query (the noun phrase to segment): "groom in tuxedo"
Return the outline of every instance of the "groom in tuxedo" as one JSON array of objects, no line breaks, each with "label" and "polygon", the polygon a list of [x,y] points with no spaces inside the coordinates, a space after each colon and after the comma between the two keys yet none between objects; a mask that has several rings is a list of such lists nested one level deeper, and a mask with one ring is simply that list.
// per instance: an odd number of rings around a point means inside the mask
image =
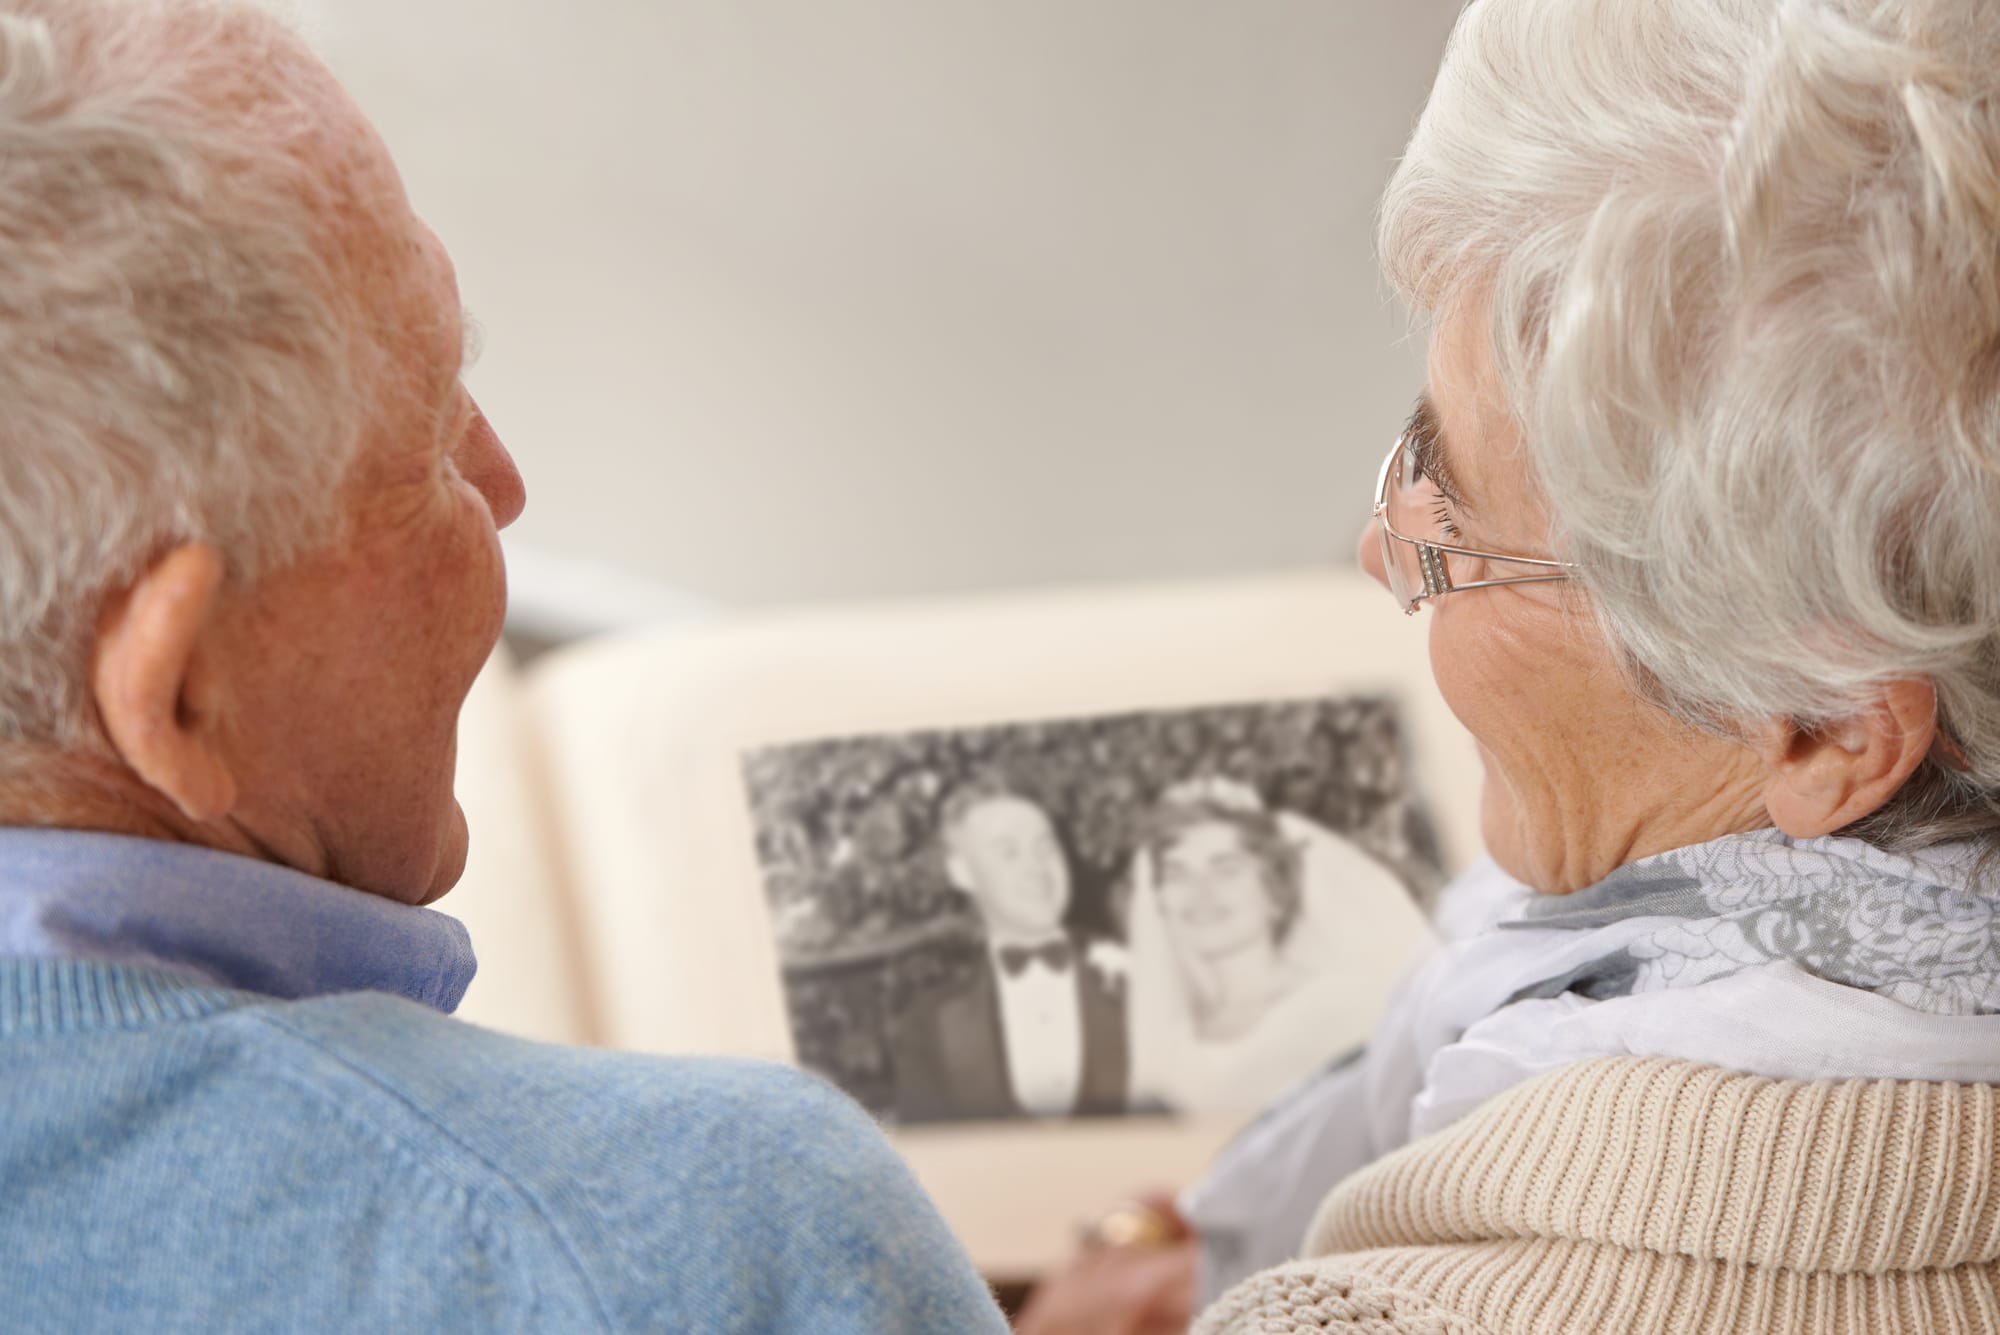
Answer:
[{"label": "groom in tuxedo", "polygon": [[1127,1063],[1123,947],[1106,940],[1091,941],[1063,926],[1071,891],[1068,864],[1050,818],[1038,804],[994,782],[982,780],[957,791],[944,804],[940,831],[946,872],[953,886],[972,901],[984,925],[986,949],[970,980],[917,997],[900,1017],[892,1037],[898,1112],[904,1121],[1118,1112],[1127,1106]]}]

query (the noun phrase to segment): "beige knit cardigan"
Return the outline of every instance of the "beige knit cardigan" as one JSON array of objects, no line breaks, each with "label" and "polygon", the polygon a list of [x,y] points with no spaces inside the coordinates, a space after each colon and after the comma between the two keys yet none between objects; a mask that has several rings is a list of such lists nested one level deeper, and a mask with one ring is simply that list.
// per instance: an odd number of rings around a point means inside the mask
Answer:
[{"label": "beige knit cardigan", "polygon": [[1264,1272],[1232,1290],[1198,1320],[1194,1335],[1287,1335],[1291,1332],[1421,1332],[1425,1335],[1626,1335],[1761,1332],[1861,1335],[2000,1334],[2000,1087],[1900,1081],[1787,1082],[1663,1059],[1611,1058],[1578,1064],[1536,1079],[1348,1179],[1327,1198],[1307,1237],[1306,1260]]}]

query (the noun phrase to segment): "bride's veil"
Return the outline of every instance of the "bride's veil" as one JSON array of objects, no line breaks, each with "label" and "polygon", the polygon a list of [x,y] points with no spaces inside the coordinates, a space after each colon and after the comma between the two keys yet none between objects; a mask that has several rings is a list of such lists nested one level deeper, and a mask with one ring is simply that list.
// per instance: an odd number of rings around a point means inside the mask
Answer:
[{"label": "bride's veil", "polygon": [[1142,844],[1132,855],[1128,931],[1128,969],[1127,1021],[1129,1037],[1131,1102],[1136,1106],[1159,1104],[1179,1107],[1184,1101],[1178,1088],[1178,1060],[1198,1039],[1187,975],[1172,945],[1159,900],[1152,851]]},{"label": "bride's veil", "polygon": [[1363,886],[1379,882],[1389,894],[1400,895],[1408,893],[1397,875],[1347,838],[1308,817],[1284,811],[1275,816],[1283,835],[1300,853],[1301,908],[1279,951],[1286,970],[1303,982],[1323,975],[1343,957],[1342,937],[1346,930],[1341,904],[1360,898]]}]

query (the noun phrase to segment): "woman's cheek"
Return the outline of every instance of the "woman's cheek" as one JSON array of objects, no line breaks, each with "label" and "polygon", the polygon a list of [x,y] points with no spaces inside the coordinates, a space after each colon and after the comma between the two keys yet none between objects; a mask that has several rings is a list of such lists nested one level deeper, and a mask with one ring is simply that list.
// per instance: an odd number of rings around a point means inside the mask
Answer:
[{"label": "woman's cheek", "polygon": [[1466,637],[1451,605],[1456,599],[1449,595],[1432,603],[1426,616],[1428,623],[1428,650],[1435,684],[1450,711],[1476,740],[1482,740],[1483,726],[1486,722],[1474,683],[1477,666],[1467,652]]},{"label": "woman's cheek", "polygon": [[1520,638],[1486,623],[1469,601],[1485,597],[1492,603],[1504,602],[1498,590],[1480,590],[1450,596],[1435,603],[1429,645],[1433,674],[1442,699],[1476,743],[1482,764],[1481,833],[1488,854],[1512,875],[1521,876],[1525,845],[1520,794],[1505,762],[1526,763],[1534,752],[1536,693],[1550,684],[1536,680],[1544,673]]}]

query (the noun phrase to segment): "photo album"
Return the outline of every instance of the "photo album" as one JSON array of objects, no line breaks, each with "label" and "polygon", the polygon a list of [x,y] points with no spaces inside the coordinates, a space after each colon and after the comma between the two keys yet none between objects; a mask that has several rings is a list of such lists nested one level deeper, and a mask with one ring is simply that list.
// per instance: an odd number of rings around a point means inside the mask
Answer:
[{"label": "photo album", "polygon": [[1025,1272],[1061,1253],[1076,1224],[1142,1183],[1184,1182],[1267,1101],[1362,1043],[1396,980],[1427,940],[1424,909],[1447,878],[1477,854],[1478,759],[1430,684],[1424,628],[1358,572],[998,595],[731,616],[578,643],[521,667],[497,659],[477,686],[462,723],[459,790],[474,837],[465,880],[437,907],[466,921],[482,964],[460,1014],[516,1034],[656,1053],[738,1056],[792,1063],[826,1077],[883,1121],[987,1273]]}]

